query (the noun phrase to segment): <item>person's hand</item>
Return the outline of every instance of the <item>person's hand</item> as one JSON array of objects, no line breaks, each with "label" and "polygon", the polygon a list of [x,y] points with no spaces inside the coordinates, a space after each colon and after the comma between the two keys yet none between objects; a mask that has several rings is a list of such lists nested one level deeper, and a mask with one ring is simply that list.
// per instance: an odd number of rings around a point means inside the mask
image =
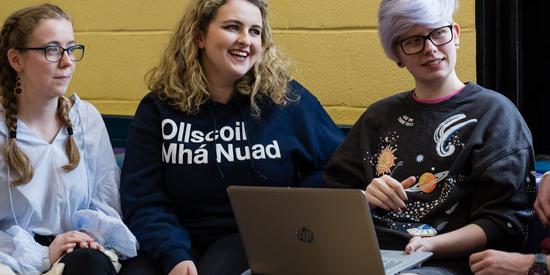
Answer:
[{"label": "person's hand", "polygon": [[379,178],[374,178],[368,186],[366,190],[367,196],[367,200],[371,206],[380,207],[388,211],[392,210],[395,211],[399,211],[406,208],[404,201],[408,200],[405,189],[409,187],[415,183],[416,179],[412,176],[401,182],[399,182],[393,178],[387,175],[385,175]]},{"label": "person's hand", "polygon": [[95,241],[90,236],[82,232],[78,231],[70,231],[60,234],[58,234],[49,246],[49,255],[50,263],[55,263],[63,254],[72,252],[76,246],[83,242],[93,243]]},{"label": "person's hand", "polygon": [[168,274],[169,275],[198,275],[198,273],[193,261],[187,260],[179,263],[175,266],[172,269]]},{"label": "person's hand", "polygon": [[544,176],[540,184],[540,186],[536,200],[534,206],[536,212],[542,224],[546,227],[550,227],[550,175]]},{"label": "person's hand", "polygon": [[[78,246],[81,248],[90,248],[98,250],[102,252],[104,252],[105,249],[104,248],[102,245],[95,241],[82,241],[78,243]],[[68,250],[67,248],[67,253],[71,253],[74,249],[73,248],[69,248]]]},{"label": "person's hand", "polygon": [[434,248],[432,240],[433,240],[432,237],[425,237],[415,236],[410,239],[408,244],[406,245],[405,250],[407,253],[418,252],[434,252]]},{"label": "person's hand", "polygon": [[512,253],[495,250],[484,250],[484,251],[472,254],[469,259],[470,268],[473,273],[477,275],[488,274],[527,274],[528,271],[533,262],[534,256],[517,253]]}]

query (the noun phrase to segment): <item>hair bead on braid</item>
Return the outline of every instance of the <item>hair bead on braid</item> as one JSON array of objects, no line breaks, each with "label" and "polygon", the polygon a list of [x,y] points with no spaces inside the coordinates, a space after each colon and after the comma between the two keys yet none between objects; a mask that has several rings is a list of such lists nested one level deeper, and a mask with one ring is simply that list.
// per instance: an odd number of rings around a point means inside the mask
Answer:
[{"label": "hair bead on braid", "polygon": [[12,139],[16,139],[16,132],[15,130],[11,130],[10,132],[9,130],[9,138]]},{"label": "hair bead on braid", "polygon": [[69,111],[71,107],[73,102],[68,98],[64,96],[60,96],[58,103],[58,114],[63,124],[67,128],[67,132],[69,136],[66,145],[66,150],[69,161],[63,168],[68,171],[75,169],[78,165],[80,160],[80,155],[75,141],[73,135],[73,125],[70,119],[69,115]]}]

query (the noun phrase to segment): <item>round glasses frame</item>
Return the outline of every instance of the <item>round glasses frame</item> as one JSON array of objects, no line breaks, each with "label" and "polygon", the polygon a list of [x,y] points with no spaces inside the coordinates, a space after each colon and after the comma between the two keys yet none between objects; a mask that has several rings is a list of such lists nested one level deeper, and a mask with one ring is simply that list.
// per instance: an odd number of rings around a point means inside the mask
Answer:
[{"label": "round glasses frame", "polygon": [[[426,40],[429,40],[433,45],[438,46],[442,46],[449,43],[450,42],[454,39],[453,26],[454,25],[449,25],[447,26],[440,27],[431,31],[431,32],[424,36],[418,35],[420,36],[415,36],[406,38],[398,42],[401,48],[401,49],[405,55],[412,55],[417,54],[425,50]],[[447,28],[448,28],[450,32],[450,36],[448,40],[446,40],[443,42],[437,42],[431,37],[435,34]],[[406,50],[405,42],[410,41],[415,39],[422,39],[422,47],[418,50],[410,51]]]},{"label": "round glasses frame", "polygon": [[[50,62],[59,62],[63,57],[66,51],[68,56],[71,61],[77,62],[83,59],[84,55],[85,47],[84,45],[74,45],[67,48],[62,47],[57,45],[53,46],[35,47],[23,48],[19,50],[25,51],[29,50],[38,51],[43,51],[45,59]],[[47,54],[50,52],[55,52],[55,55]],[[76,55],[74,53],[80,53]]]}]

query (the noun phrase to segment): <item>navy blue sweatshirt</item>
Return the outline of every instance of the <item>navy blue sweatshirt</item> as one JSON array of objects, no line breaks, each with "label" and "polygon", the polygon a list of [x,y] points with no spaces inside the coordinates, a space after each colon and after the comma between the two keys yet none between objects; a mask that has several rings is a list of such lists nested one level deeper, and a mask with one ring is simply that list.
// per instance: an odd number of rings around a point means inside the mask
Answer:
[{"label": "navy blue sweatshirt", "polygon": [[178,263],[184,260],[192,260],[191,248],[201,253],[219,238],[238,231],[225,189],[230,185],[284,186],[321,186],[325,183],[322,176],[324,167],[332,153],[343,139],[343,135],[313,95],[295,81],[289,84],[290,98],[300,98],[281,107],[265,99],[260,103],[261,119],[253,118],[248,96],[236,95],[226,104],[208,102],[202,105],[198,113],[190,115],[175,109],[155,93],[150,93],[143,98],[129,127],[128,140],[121,181],[121,196],[124,219],[139,241],[142,251],[154,257],[167,273]]}]

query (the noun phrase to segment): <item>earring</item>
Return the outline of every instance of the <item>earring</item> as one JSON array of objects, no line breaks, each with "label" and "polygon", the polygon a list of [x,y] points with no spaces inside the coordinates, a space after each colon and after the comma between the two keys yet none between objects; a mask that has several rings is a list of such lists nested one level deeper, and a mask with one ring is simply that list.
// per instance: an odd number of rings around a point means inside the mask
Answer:
[{"label": "earring", "polygon": [[13,91],[14,91],[14,94],[18,95],[22,93],[21,83],[21,79],[20,76],[17,76],[16,81],[15,87]]},{"label": "earring", "polygon": [[459,43],[455,43],[456,50],[457,49],[461,46],[460,45]]}]

